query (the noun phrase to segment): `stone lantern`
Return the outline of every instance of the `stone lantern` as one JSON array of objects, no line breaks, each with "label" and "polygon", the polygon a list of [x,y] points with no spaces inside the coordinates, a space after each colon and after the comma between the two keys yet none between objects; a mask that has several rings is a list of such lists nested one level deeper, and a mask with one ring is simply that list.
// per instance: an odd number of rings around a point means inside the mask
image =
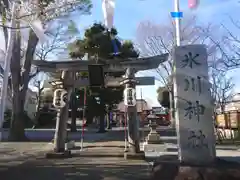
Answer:
[{"label": "stone lantern", "polygon": [[160,135],[157,133],[156,129],[158,125],[157,125],[156,121],[161,118],[159,118],[159,117],[153,114],[151,114],[147,116],[147,118],[149,122],[150,132],[148,135],[147,140],[147,144],[157,144],[161,143]]}]

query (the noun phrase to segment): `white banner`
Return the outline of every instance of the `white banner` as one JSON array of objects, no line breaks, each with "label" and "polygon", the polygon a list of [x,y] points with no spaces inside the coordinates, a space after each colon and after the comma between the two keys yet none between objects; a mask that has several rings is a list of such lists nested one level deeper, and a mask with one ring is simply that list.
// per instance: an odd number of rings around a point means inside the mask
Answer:
[{"label": "white banner", "polygon": [[107,28],[110,29],[113,27],[114,10],[115,8],[115,0],[102,0],[102,7],[104,18],[104,23]]},{"label": "white banner", "polygon": [[42,45],[45,41],[46,43],[47,38],[47,34],[46,36],[45,31],[44,29],[41,21],[39,20],[41,19],[37,19],[29,23],[29,25],[35,33],[38,38],[39,38],[39,41]]}]

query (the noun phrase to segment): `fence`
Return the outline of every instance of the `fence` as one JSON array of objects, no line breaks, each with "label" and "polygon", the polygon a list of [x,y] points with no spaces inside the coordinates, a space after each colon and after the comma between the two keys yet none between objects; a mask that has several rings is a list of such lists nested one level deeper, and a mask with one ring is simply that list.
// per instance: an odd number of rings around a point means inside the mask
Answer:
[{"label": "fence", "polygon": [[226,139],[233,139],[240,138],[240,111],[229,111],[221,114],[217,114],[216,117],[216,127],[218,131],[222,131],[221,132]]}]

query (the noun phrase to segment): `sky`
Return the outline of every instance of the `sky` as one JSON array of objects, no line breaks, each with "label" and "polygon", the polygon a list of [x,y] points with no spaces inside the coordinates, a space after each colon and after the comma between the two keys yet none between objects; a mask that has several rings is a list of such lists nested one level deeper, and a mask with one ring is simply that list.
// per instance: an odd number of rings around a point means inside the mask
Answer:
[{"label": "sky", "polygon": [[[173,0],[116,0],[116,6],[114,20],[114,25],[117,29],[121,39],[129,39],[135,41],[136,35],[136,31],[139,23],[147,20],[151,21],[157,24],[167,24],[169,20],[169,16],[171,11],[173,11]],[[237,0],[199,0],[200,2],[199,7],[195,10],[190,10],[187,4],[188,0],[180,0],[180,8],[183,13],[183,19],[185,15],[192,14],[197,15],[199,23],[212,22],[215,24],[219,24],[222,23],[226,25],[231,26],[228,22],[228,16],[234,17],[238,17],[239,13],[240,5]],[[85,29],[90,26],[94,22],[103,22],[103,15],[102,11],[101,0],[93,0],[93,5],[92,14],[88,16],[74,16],[73,19],[76,23],[80,31],[83,35]],[[156,89],[160,85],[158,81],[155,81],[155,86],[141,86],[137,87],[137,98],[141,98],[141,89],[142,91],[142,97],[154,106],[158,106],[157,99]],[[234,82],[236,86],[235,90],[240,92],[240,83],[237,82],[237,75],[236,70],[228,74],[234,78]],[[141,72],[137,74],[138,76],[149,75],[149,72]],[[0,42],[3,41],[0,32]],[[1,49],[1,43],[0,44]]]}]

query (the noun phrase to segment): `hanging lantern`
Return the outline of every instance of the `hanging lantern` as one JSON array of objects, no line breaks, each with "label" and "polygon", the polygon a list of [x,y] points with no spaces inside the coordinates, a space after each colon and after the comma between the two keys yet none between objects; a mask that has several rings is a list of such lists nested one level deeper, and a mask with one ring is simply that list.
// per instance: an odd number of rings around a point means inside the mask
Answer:
[{"label": "hanging lantern", "polygon": [[188,7],[191,9],[196,9],[198,7],[199,3],[200,0],[188,0]]},{"label": "hanging lantern", "polygon": [[113,26],[114,8],[115,10],[115,0],[102,0],[102,7],[104,18],[104,23],[106,27],[110,30]]}]

